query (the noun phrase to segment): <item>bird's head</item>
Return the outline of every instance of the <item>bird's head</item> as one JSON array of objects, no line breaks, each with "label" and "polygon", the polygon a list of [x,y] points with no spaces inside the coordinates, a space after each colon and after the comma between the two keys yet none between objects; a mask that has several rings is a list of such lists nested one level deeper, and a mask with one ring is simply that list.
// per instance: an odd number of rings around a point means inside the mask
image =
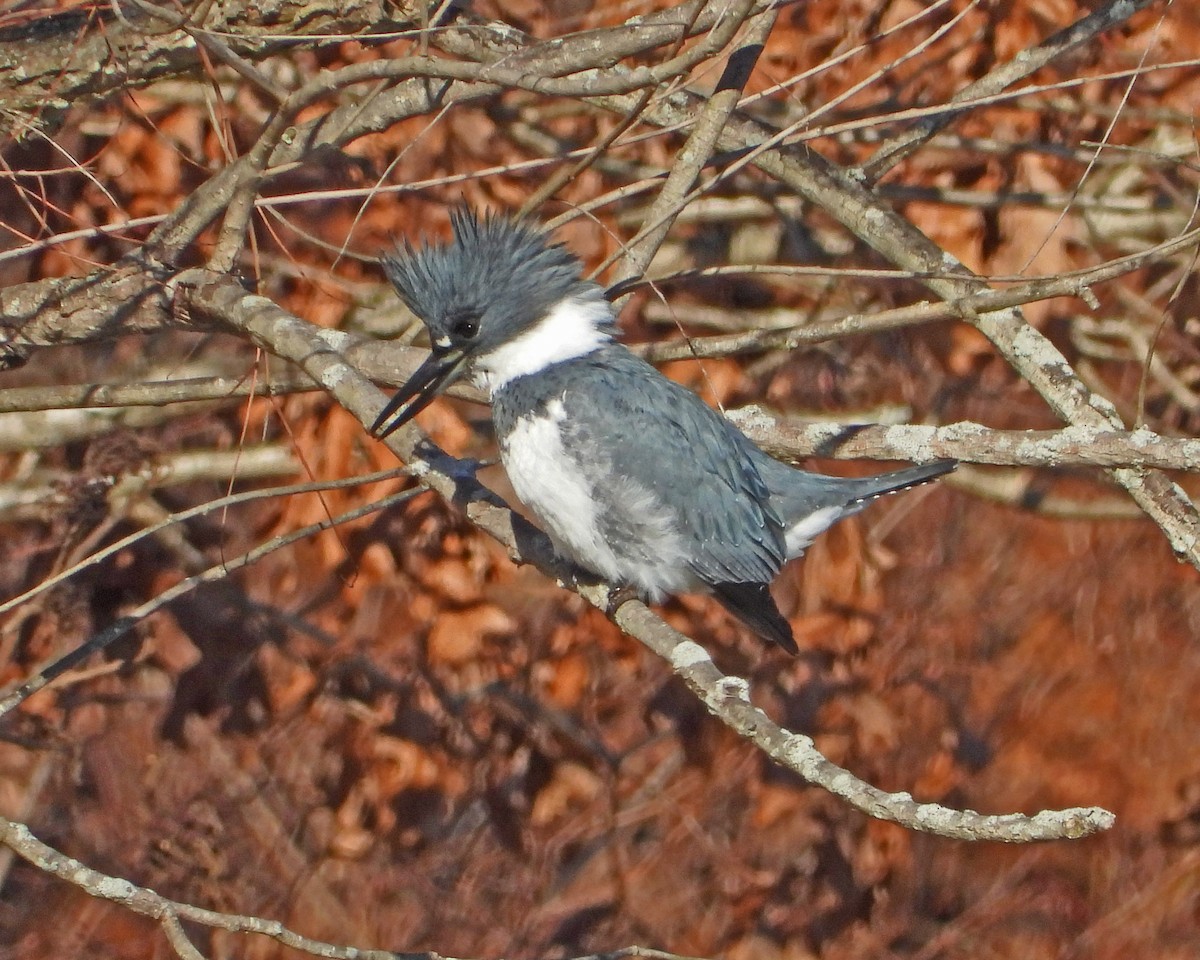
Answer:
[{"label": "bird's head", "polygon": [[382,258],[384,270],[399,296],[428,329],[432,354],[391,398],[370,429],[381,439],[405,424],[466,372],[504,354],[507,346],[515,350],[524,335],[541,326],[565,304],[581,304],[590,310],[597,328],[611,315],[597,285],[581,279],[581,263],[562,246],[554,243],[539,228],[521,221],[460,211],[452,215],[452,237],[446,244],[431,244],[415,250],[409,243]]}]

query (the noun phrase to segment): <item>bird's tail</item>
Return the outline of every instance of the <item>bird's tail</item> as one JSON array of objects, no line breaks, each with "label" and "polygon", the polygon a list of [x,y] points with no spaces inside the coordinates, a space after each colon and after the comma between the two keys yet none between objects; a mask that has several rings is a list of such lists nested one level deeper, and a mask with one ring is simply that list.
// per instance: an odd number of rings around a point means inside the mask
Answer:
[{"label": "bird's tail", "polygon": [[788,558],[795,558],[820,533],[839,519],[857,512],[878,498],[929,482],[955,469],[957,460],[941,460],[869,477],[855,478],[834,477],[798,470],[762,454],[757,466],[770,493],[771,503],[785,525]]},{"label": "bird's tail", "polygon": [[796,656],[799,652],[789,623],[782,615],[770,593],[767,583],[731,583],[727,582],[711,585],[712,593],[727,609],[760,636],[779,645],[788,652]]},{"label": "bird's tail", "polygon": [[925,464],[918,465],[879,475],[862,478],[847,478],[842,481],[849,485],[854,498],[846,505],[852,509],[859,508],[880,497],[932,481],[954,470],[958,462],[954,460],[940,460]]}]

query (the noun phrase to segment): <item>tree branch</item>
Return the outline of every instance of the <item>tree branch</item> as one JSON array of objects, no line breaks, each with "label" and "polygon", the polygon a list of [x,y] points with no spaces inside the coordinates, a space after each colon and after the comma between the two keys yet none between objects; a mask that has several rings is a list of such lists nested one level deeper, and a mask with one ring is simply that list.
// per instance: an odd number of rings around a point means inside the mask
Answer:
[{"label": "tree branch", "polygon": [[[885,794],[822,757],[809,738],[779,728],[749,702],[747,681],[723,676],[700,646],[668,626],[639,601],[626,601],[614,612],[609,610],[610,594],[606,585],[579,585],[579,594],[609,615],[618,626],[664,658],[714,715],[795,773],[837,795],[869,815],[942,836],[1012,842],[1078,838],[1112,826],[1113,815],[1099,808],[1079,808],[1028,815],[991,816],[915,802],[908,794]],[[365,377],[343,360],[331,346],[330,332],[303,322],[266,299],[248,295],[225,277],[205,280],[199,271],[187,281],[186,295],[192,310],[212,322],[224,321],[276,355],[295,363],[365,424],[372,421],[385,398]],[[551,577],[570,583],[575,579],[544,536],[478,483],[472,469],[435,448],[411,422],[385,441],[424,485],[461,506],[475,524],[503,544],[516,563],[531,563]]]},{"label": "tree branch", "polygon": [[996,430],[977,423],[963,422],[943,426],[803,423],[778,416],[757,406],[727,412],[730,420],[767,451],[786,460],[810,456],[896,460],[923,462],[940,458],[951,458],[973,463],[1015,466],[1139,467],[1200,472],[1200,439],[1166,437],[1145,428],[1130,432],[1074,426],[1055,431]]},{"label": "tree branch", "polygon": [[[178,948],[186,938],[178,928],[179,921],[184,920],[235,933],[254,934],[265,936],[293,949],[332,960],[397,960],[398,954],[388,951],[330,944],[297,934],[277,921],[210,910],[166,898],[151,889],[97,871],[49,846],[35,837],[26,825],[0,817],[0,843],[39,869],[84,890],[91,896],[123,906],[138,914],[155,920],[164,926],[168,939]],[[185,957],[194,956],[184,947],[180,955]],[[406,960],[411,960],[412,954],[405,954]]]},{"label": "tree branch", "polygon": [[297,37],[310,37],[306,44],[313,49],[340,43],[341,37],[414,26],[391,18],[397,6],[384,0],[341,0],[334,6],[323,0],[289,0],[271,5],[272,16],[262,16],[259,6],[249,0],[217,0],[205,23],[162,29],[161,23],[125,7],[121,18],[113,15],[107,5],[92,7],[84,17],[78,10],[41,17],[24,25],[0,31],[0,117],[18,123],[17,136],[21,136],[21,123],[53,128],[67,107],[85,105],[118,92],[144,87],[156,81],[197,72],[202,64],[194,34],[204,32],[218,37],[231,53],[247,60],[260,60],[295,48]]}]

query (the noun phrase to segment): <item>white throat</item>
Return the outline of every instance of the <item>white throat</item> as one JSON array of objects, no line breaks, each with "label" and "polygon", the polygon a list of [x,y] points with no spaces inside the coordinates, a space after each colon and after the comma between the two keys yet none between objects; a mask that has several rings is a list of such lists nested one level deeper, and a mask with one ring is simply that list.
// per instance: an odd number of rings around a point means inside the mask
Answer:
[{"label": "white throat", "polygon": [[605,327],[612,323],[612,307],[600,295],[586,297],[568,297],[554,306],[542,320],[513,340],[503,344],[475,361],[473,371],[476,384],[491,396],[504,385],[519,377],[537,373],[555,364],[591,353],[612,339]]}]

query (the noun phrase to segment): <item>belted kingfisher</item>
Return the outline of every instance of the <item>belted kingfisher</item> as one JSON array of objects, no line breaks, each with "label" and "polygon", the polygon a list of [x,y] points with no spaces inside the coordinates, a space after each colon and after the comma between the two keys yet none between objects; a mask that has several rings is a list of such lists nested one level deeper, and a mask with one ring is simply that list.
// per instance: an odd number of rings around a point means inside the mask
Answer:
[{"label": "belted kingfisher", "polygon": [[516,494],[539,516],[559,553],[614,585],[633,588],[651,602],[679,592],[707,591],[759,635],[797,653],[791,629],[767,589],[786,561],[799,556],[821,531],[883,495],[927,482],[955,468],[956,462],[943,460],[867,478],[845,479],[795,469],[769,457],[720,414],[615,341],[615,312],[599,285],[582,279],[580,261],[534,226],[514,220],[459,211],[453,216],[451,242],[415,250],[408,244],[382,259],[384,270],[403,301],[428,328],[433,353],[384,407],[370,431],[381,439],[411,419],[438,394],[466,372],[490,398],[501,458]]}]

